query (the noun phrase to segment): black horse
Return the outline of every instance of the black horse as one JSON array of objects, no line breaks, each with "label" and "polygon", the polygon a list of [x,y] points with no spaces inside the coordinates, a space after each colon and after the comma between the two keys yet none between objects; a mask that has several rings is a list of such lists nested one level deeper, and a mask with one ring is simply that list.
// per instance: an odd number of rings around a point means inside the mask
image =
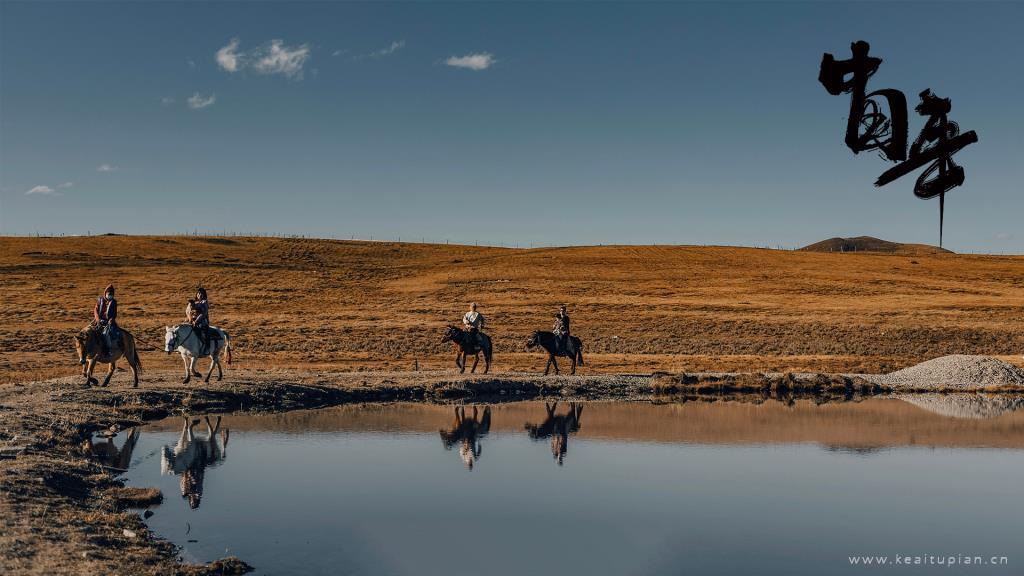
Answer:
[{"label": "black horse", "polygon": [[473,337],[471,333],[454,326],[449,325],[442,339],[442,343],[453,342],[457,349],[456,364],[460,369],[460,373],[464,373],[467,355],[474,355],[474,363],[470,373],[474,373],[479,361],[479,354],[483,352],[485,363],[484,374],[488,373],[492,358],[492,343],[490,337],[482,332],[478,333],[479,339]]},{"label": "black horse", "polygon": [[527,350],[538,346],[542,347],[548,354],[548,361],[544,374],[547,376],[553,364],[557,376],[559,372],[556,356],[571,358],[572,362],[571,374],[575,374],[577,364],[584,365],[583,352],[583,344],[578,337],[570,336],[563,350],[558,344],[558,338],[553,332],[535,331],[526,343]]}]

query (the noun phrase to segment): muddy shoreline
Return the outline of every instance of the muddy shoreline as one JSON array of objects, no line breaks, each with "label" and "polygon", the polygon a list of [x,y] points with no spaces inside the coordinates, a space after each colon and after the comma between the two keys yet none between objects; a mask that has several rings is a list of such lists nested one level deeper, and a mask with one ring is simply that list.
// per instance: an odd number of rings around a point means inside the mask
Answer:
[{"label": "muddy shoreline", "polygon": [[222,382],[181,384],[178,372],[147,374],[140,389],[127,386],[125,374],[117,374],[109,388],[86,387],[79,376],[0,387],[0,528],[0,572],[12,574],[54,573],[209,574],[244,573],[244,561],[228,558],[205,566],[180,564],[174,546],[149,532],[137,509],[160,498],[142,489],[126,489],[114,474],[91,459],[85,445],[93,433],[103,430],[119,430],[176,414],[285,411],[366,402],[413,401],[443,403],[466,401],[502,402],[550,397],[592,400],[709,399],[744,397],[751,399],[813,397],[822,401],[850,399],[893,391],[863,375],[706,373],[688,374],[549,376],[516,373],[464,376],[449,372],[327,372],[273,370],[267,371],[234,371]]}]

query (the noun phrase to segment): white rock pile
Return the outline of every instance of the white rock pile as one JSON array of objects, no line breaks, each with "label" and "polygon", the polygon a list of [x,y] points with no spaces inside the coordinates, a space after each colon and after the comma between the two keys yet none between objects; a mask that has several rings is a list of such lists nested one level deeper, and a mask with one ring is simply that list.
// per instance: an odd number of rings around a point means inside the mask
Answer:
[{"label": "white rock pile", "polygon": [[874,376],[870,378],[880,384],[891,386],[896,389],[942,389],[973,390],[1003,386],[1024,386],[1024,370],[1006,362],[988,356],[974,355],[950,355],[926,361],[911,367],[888,374]]}]

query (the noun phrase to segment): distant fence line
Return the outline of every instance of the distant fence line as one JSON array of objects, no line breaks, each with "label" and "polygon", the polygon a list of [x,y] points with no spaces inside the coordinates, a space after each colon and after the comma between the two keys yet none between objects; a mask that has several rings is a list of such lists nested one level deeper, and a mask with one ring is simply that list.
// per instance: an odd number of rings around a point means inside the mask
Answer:
[{"label": "distant fence line", "polygon": [[423,236],[406,236],[384,237],[372,235],[366,237],[353,234],[345,235],[318,235],[206,230],[194,230],[182,232],[143,234],[99,233],[94,234],[90,230],[83,234],[53,233],[6,234],[0,236],[40,238],[124,236],[145,236],[175,238],[200,238],[204,237],[298,239],[423,244],[508,248],[517,249],[578,247],[589,246],[682,246],[747,248],[795,251],[800,247],[778,244],[757,244],[749,246],[698,243],[642,242],[615,242],[568,244],[561,244],[538,242],[513,242],[473,241],[442,239]]}]

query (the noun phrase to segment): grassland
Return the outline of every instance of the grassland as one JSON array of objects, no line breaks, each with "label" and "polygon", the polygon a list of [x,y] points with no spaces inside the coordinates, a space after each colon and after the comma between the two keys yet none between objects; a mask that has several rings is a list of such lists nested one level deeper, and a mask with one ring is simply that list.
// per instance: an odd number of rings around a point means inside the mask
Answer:
[{"label": "grassland", "polygon": [[941,254],[814,253],[727,247],[609,246],[529,249],[268,238],[98,236],[69,238],[0,238],[0,271],[3,293],[0,329],[0,382],[9,383],[71,374],[78,370],[69,338],[88,320],[95,297],[109,281],[117,284],[122,326],[138,334],[147,370],[177,370],[179,361],[154,350],[162,344],[163,326],[181,320],[185,301],[199,283],[210,289],[213,321],[231,333],[240,367],[407,370],[452,368],[453,350],[439,342],[444,325],[457,321],[470,301],[479,302],[496,344],[495,370],[543,370],[544,358],[523,348],[530,331],[549,328],[558,303],[568,303],[575,333],[584,339],[589,372],[769,371],[877,372],[900,368],[932,357],[952,353],[991,354],[1018,364],[1024,345],[1024,257]]}]

